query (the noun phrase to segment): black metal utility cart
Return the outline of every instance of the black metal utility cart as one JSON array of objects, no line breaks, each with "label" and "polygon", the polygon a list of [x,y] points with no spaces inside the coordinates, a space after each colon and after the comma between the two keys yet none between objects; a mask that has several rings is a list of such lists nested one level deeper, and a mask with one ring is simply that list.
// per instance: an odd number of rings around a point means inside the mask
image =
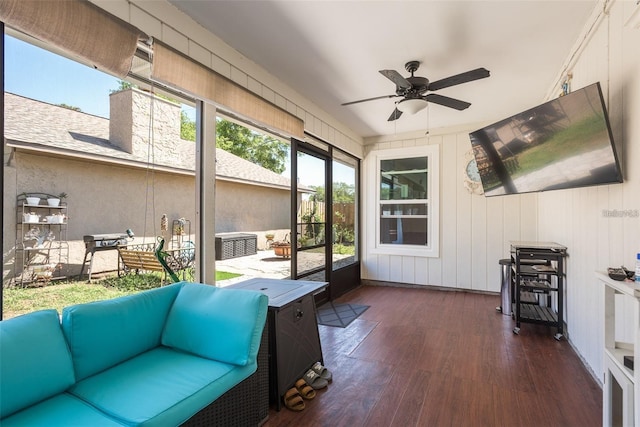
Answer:
[{"label": "black metal utility cart", "polygon": [[511,254],[514,305],[513,310],[516,326],[513,330],[513,334],[519,334],[521,323],[531,323],[544,324],[557,327],[557,333],[553,336],[558,341],[564,336],[564,297],[565,275],[565,260],[567,248],[554,242],[511,242]]}]

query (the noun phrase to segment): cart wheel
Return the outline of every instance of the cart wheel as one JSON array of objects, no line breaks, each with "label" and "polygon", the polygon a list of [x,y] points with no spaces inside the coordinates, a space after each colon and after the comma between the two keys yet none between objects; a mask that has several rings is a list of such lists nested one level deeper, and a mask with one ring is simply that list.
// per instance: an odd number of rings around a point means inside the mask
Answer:
[{"label": "cart wheel", "polygon": [[519,335],[520,329],[519,327],[515,327],[513,330],[513,332],[515,335]]},{"label": "cart wheel", "polygon": [[554,336],[554,337],[557,341],[561,341],[562,337],[563,339],[563,334],[559,333],[556,333]]}]

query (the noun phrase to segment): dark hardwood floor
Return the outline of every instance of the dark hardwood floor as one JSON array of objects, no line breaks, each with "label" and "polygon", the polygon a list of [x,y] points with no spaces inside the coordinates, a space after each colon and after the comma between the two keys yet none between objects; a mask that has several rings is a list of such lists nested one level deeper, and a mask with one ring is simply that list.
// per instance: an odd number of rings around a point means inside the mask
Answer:
[{"label": "dark hardwood floor", "polygon": [[271,408],[266,426],[536,426],[600,426],[602,422],[602,390],[585,368],[567,341],[555,341],[555,328],[523,323],[520,335],[513,335],[514,320],[495,311],[500,302],[498,296],[461,292],[392,287],[363,286],[341,297],[337,301],[371,305],[369,309],[346,328],[319,326],[325,366],[333,372],[333,381],[311,401],[305,401],[306,407],[302,412],[294,412],[283,407],[279,412]]}]

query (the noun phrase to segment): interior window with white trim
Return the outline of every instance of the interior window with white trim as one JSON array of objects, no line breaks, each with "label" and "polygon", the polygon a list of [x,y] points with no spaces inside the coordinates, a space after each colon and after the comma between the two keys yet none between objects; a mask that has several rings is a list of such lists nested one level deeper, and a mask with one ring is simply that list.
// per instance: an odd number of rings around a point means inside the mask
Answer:
[{"label": "interior window with white trim", "polygon": [[438,184],[437,180],[438,146],[424,146],[406,150],[392,150],[377,154],[377,203],[376,248],[378,252],[416,255],[421,256],[437,256],[438,248],[437,194]]},{"label": "interior window with white trim", "polygon": [[426,246],[428,238],[427,227],[427,210],[428,206],[427,191],[427,183],[428,173],[426,156],[411,158],[389,159],[380,161],[380,244],[406,244]]}]

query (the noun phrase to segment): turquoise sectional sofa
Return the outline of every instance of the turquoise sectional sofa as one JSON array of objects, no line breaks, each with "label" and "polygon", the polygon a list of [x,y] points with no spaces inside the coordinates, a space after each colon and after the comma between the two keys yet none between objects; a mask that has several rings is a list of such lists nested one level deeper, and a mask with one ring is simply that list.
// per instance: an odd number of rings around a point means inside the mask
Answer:
[{"label": "turquoise sectional sofa", "polygon": [[258,376],[258,353],[266,354],[265,326],[268,298],[259,292],[182,282],[164,287],[110,300],[77,305],[64,308],[61,318],[56,310],[43,310],[0,322],[0,423],[3,427],[22,426],[173,426],[197,422],[199,415],[206,414],[203,425],[258,425],[268,415],[268,389],[264,371]]}]

